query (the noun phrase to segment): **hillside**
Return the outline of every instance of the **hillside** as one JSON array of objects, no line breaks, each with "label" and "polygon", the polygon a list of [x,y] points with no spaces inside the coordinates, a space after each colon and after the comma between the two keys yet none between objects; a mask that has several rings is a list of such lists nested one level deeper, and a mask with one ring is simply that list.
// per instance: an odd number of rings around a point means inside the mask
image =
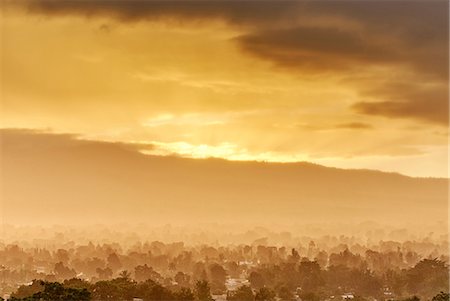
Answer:
[{"label": "hillside", "polygon": [[3,129],[1,133],[2,198],[5,221],[26,223],[87,221],[92,222],[125,221],[166,222],[170,219],[182,222],[211,221],[228,221],[263,222],[268,215],[272,221],[292,222],[299,221],[357,221],[361,220],[402,221],[447,220],[448,179],[436,179],[413,178],[397,174],[365,170],[347,170],[325,167],[308,163],[285,163],[235,162],[216,159],[192,159],[144,155],[138,152],[136,145],[79,140],[75,136],[47,134],[23,130]]}]

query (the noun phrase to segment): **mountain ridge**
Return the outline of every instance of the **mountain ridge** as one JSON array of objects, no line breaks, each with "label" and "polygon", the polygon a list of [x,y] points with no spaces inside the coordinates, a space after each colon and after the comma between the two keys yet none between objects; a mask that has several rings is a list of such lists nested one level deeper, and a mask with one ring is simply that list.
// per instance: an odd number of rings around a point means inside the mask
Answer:
[{"label": "mountain ridge", "polygon": [[294,220],[298,218],[312,221],[338,219],[342,218],[360,220],[371,218],[382,220],[402,219],[418,221],[426,219],[445,220],[447,210],[448,178],[419,178],[373,170],[346,169],[332,168],[308,162],[282,163],[247,161],[230,161],[216,158],[204,159],[195,159],[170,156],[153,156],[140,153],[136,145],[76,139],[76,135],[39,133],[35,131],[12,130],[1,130],[3,183],[2,197],[8,218],[23,219],[31,218],[29,213],[20,209],[28,206],[36,215],[32,218],[56,219],[67,215],[75,220],[103,218],[130,219],[144,220],[148,217],[155,220],[176,218],[185,220],[210,219],[227,220],[231,219],[260,221],[270,214],[277,220]]}]

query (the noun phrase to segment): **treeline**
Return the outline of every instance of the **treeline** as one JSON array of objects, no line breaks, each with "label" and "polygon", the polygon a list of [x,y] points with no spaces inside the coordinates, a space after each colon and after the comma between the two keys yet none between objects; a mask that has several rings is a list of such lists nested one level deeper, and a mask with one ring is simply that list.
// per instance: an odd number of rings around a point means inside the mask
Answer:
[{"label": "treeline", "polygon": [[[189,288],[184,288],[174,291],[167,288],[151,280],[139,282],[130,279],[125,272],[121,277],[106,281],[100,281],[94,284],[76,278],[64,281],[63,283],[55,282],[35,281],[29,286],[23,286],[7,301],[131,301],[135,300],[152,301],[211,301],[215,300],[211,294],[208,282],[204,281],[199,281],[195,284],[194,291]],[[287,290],[281,290],[277,293],[269,288],[263,287],[258,290],[251,289],[249,286],[242,286],[233,291],[229,291],[226,296],[226,301],[292,301],[296,300],[311,301],[330,300],[330,298],[323,299],[313,293],[304,293],[294,297]],[[449,301],[449,293],[441,292],[431,298],[431,301]],[[404,301],[422,301],[416,296],[403,299],[386,299],[393,301],[399,300]],[[352,301],[357,301],[376,300],[364,298],[360,296],[352,296]],[[5,300],[0,297],[1,301]]]},{"label": "treeline", "polygon": [[424,259],[410,269],[392,270],[387,270],[382,273],[376,273],[363,265],[340,264],[328,266],[327,269],[322,269],[316,261],[287,262],[280,265],[265,265],[254,268],[249,274],[248,278],[252,288],[257,289],[268,287],[278,292],[282,291],[287,300],[293,298],[295,292],[300,292],[300,295],[315,296],[314,300],[322,300],[332,296],[340,296],[346,293],[350,292],[354,295],[381,300],[406,297],[411,295],[415,295],[427,301],[437,293],[441,291],[449,292],[449,269],[445,263],[436,259]]},{"label": "treeline", "polygon": [[129,278],[130,277],[125,271],[120,277],[110,280],[97,282],[93,284],[83,280],[75,278],[66,280],[62,283],[58,282],[48,282],[40,280],[35,280],[30,286],[22,286],[7,300],[12,301],[86,301],[94,300],[103,301],[126,301],[138,298],[145,301],[150,300],[191,301],[195,300],[208,301],[212,301],[209,285],[206,281],[199,281],[195,284],[194,291],[189,288],[181,288],[177,290],[171,290],[154,281],[149,279],[141,282],[137,282]]},{"label": "treeline", "polygon": [[[30,283],[34,278],[50,283],[65,283],[70,279],[77,278],[90,285],[85,287],[95,299],[95,294],[101,291],[113,290],[115,283],[123,283],[122,278],[128,279],[137,286],[150,280],[158,290],[165,289],[172,293],[170,299],[177,300],[177,292],[188,289],[195,293],[195,285],[200,281],[207,281],[213,295],[227,295],[231,301],[239,286],[248,286],[256,297],[256,293],[263,289],[262,293],[272,292],[279,298],[289,300],[300,296],[322,300],[346,294],[379,300],[400,299],[415,295],[423,300],[429,300],[441,291],[448,292],[449,280],[448,257],[437,251],[438,245],[427,242],[381,242],[373,250],[358,244],[350,245],[340,244],[330,249],[312,241],[307,244],[292,248],[263,245],[261,240],[251,245],[213,246],[208,245],[186,246],[182,242],[172,243],[155,242],[138,244],[134,247],[124,251],[119,244],[79,245],[72,243],[64,248],[47,249],[34,247],[24,248],[17,245],[8,245],[0,249],[0,296],[15,292],[14,296],[29,296],[33,294],[21,294],[29,289],[24,283]],[[429,251],[425,253],[418,252],[425,249]],[[91,287],[98,284],[103,287]]]},{"label": "treeline", "polygon": [[[190,275],[178,271],[174,278],[164,278],[147,265],[136,267],[133,274],[123,270],[117,278],[92,282],[74,278],[61,282],[35,281],[30,285],[21,285],[13,295],[13,300],[46,300],[46,294],[57,292],[65,296],[62,300],[73,300],[69,298],[90,298],[94,300],[132,300],[135,296],[145,300],[209,300],[211,295],[225,295],[228,301],[271,300],[276,297],[287,301],[299,299],[309,301],[329,300],[347,295],[362,300],[399,300],[413,295],[423,300],[429,300],[440,292],[449,293],[449,269],[445,263],[436,259],[424,259],[412,268],[399,271],[390,270],[378,275],[363,267],[331,266],[323,270],[316,261],[302,260],[294,251],[289,261],[279,264],[266,264],[249,269],[245,278],[231,278],[223,267],[217,263],[206,265],[199,265],[198,268],[208,267],[203,272],[202,280],[191,281]],[[240,280],[239,284],[230,285],[230,280]]]}]

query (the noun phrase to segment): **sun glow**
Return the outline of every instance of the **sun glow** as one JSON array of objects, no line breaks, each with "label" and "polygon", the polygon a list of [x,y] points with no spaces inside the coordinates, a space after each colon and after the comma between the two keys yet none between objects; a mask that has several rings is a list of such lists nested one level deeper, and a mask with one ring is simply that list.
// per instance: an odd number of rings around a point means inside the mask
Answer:
[{"label": "sun glow", "polygon": [[247,149],[241,148],[237,145],[232,143],[226,142],[215,145],[199,144],[197,145],[182,141],[176,142],[168,142],[150,141],[149,144],[153,147],[150,149],[145,149],[140,151],[144,154],[151,155],[173,155],[190,158],[204,159],[207,158],[217,158],[236,161],[252,161],[275,162],[296,162],[305,161],[309,158],[304,155],[299,155],[285,154],[273,152],[253,153]]}]

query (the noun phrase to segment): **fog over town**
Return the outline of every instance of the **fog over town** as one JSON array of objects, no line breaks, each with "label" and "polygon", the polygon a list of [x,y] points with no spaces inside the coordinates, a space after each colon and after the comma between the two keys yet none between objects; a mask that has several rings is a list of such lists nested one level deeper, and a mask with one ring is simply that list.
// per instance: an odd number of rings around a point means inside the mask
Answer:
[{"label": "fog over town", "polygon": [[351,0],[0,0],[0,301],[449,301],[449,0]]}]

